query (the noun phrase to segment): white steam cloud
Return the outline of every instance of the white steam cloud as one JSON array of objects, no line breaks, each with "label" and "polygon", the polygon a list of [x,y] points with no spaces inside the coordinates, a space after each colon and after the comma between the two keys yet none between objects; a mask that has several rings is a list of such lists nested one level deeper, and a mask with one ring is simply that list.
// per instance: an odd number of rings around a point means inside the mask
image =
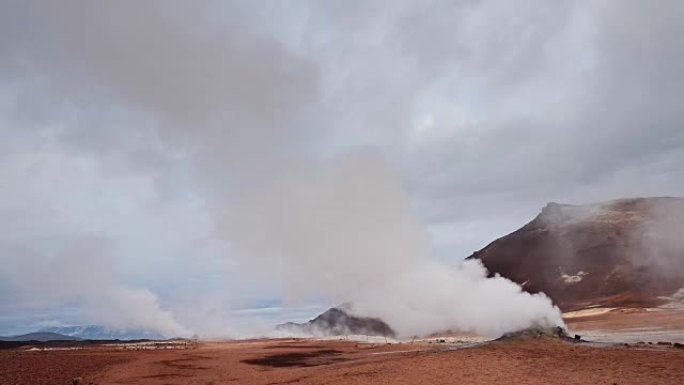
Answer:
[{"label": "white steam cloud", "polygon": [[285,275],[287,292],[293,300],[303,297],[323,298],[335,302],[351,302],[353,312],[363,316],[380,317],[404,337],[448,330],[494,335],[537,325],[547,327],[563,325],[560,312],[544,294],[527,294],[516,284],[502,277],[487,278],[487,272],[478,261],[467,261],[460,264],[448,263],[428,255],[428,237],[411,212],[409,203],[395,177],[387,168],[378,154],[367,151],[337,159],[322,167],[295,175],[287,174],[260,193],[251,194],[230,210],[224,228],[228,237],[248,253],[260,257],[259,266],[274,266]]},{"label": "white steam cloud", "polygon": [[110,270],[106,265],[110,246],[105,239],[82,239],[70,243],[61,251],[43,253],[19,247],[10,250],[6,243],[0,243],[9,257],[4,262],[0,277],[6,285],[11,285],[15,290],[15,294],[27,307],[39,309],[48,308],[57,303],[72,303],[84,309],[82,316],[84,320],[107,327],[120,329],[133,328],[140,330],[157,332],[168,337],[189,337],[193,333],[178,323],[170,312],[161,308],[157,296],[148,289],[128,286],[116,282]]},{"label": "white steam cloud", "polygon": [[[0,331],[19,331],[23,312],[32,313],[31,320],[52,321],[51,310],[78,307],[71,320],[159,330],[166,334],[235,335],[232,310],[268,306],[279,307],[281,294],[291,303],[312,299],[333,305],[350,300],[358,313],[383,317],[404,336],[455,327],[490,334],[539,322],[560,323],[559,313],[543,295],[530,296],[503,278],[484,279],[485,271],[473,262],[449,263],[432,254],[459,258],[526,221],[547,201],[596,201],[626,195],[675,195],[682,192],[684,138],[681,134],[684,54],[680,40],[684,3],[672,0],[645,5],[642,1],[560,2],[383,2],[291,2],[207,1],[198,6],[185,1],[1,0],[0,6]],[[366,147],[377,148],[381,156],[370,151],[339,156]]]}]

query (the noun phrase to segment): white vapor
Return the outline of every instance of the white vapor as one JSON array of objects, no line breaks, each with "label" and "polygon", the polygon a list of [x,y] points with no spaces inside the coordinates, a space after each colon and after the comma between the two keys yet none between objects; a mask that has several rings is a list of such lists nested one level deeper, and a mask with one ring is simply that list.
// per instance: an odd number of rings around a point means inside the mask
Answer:
[{"label": "white vapor", "polygon": [[[386,318],[402,335],[456,327],[490,333],[538,322],[559,323],[558,313],[543,295],[530,296],[502,278],[484,279],[485,271],[473,262],[451,263],[530,219],[548,201],[588,202],[628,195],[679,195],[684,188],[683,81],[684,45],[680,43],[684,1],[665,0],[652,4],[636,0],[604,0],[596,2],[416,1],[263,2],[210,0],[196,4],[185,1],[0,0],[0,333],[34,325],[16,326],[24,311],[40,322],[51,321],[51,311],[78,308],[70,322],[93,322],[163,330],[166,334],[227,336],[263,333],[278,316],[276,309],[258,329],[250,316],[233,317],[236,309],[294,304],[298,307],[353,301],[357,312]],[[297,314],[300,321],[316,314]]]},{"label": "white vapor", "polygon": [[0,238],[0,244],[5,248],[8,258],[4,261],[4,267],[0,272],[0,279],[15,288],[16,294],[26,307],[39,309],[46,308],[65,302],[73,303],[82,307],[84,320],[104,326],[119,329],[134,328],[138,330],[153,331],[168,337],[190,337],[192,332],[178,323],[170,312],[161,308],[156,295],[147,289],[123,285],[116,282],[107,261],[110,246],[106,240],[95,238],[69,242],[65,248],[56,252],[41,252],[20,247],[12,248]]},{"label": "white vapor", "polygon": [[448,263],[428,255],[428,235],[411,213],[408,201],[394,175],[389,171],[379,155],[369,150],[333,160],[318,168],[285,175],[273,185],[250,195],[228,211],[224,225],[225,236],[245,249],[245,253],[259,257],[258,266],[276,266],[277,271],[285,275],[287,294],[294,300],[308,297],[323,298],[332,302],[351,302],[353,312],[359,315],[380,317],[404,337],[448,330],[470,332],[494,336],[502,333],[534,326],[550,327],[564,325],[558,308],[543,294],[531,295],[509,280],[501,277],[487,278],[487,272],[479,262],[467,261],[460,264]]}]

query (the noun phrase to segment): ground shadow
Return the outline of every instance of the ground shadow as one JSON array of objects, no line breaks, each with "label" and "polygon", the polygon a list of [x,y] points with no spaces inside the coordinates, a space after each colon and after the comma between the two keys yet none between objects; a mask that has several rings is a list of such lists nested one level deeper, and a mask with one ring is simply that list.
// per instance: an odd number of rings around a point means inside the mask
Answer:
[{"label": "ground shadow", "polygon": [[343,352],[333,349],[323,349],[310,352],[297,352],[269,355],[262,357],[242,360],[241,362],[252,365],[276,367],[305,367],[326,365],[346,360],[338,356]]}]

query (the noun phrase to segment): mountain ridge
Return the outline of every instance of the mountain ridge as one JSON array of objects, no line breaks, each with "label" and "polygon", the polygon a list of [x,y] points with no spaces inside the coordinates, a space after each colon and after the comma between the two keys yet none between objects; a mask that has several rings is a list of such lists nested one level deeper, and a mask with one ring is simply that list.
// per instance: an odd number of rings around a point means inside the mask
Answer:
[{"label": "mountain ridge", "polygon": [[628,307],[652,307],[662,305],[684,285],[684,241],[680,229],[684,228],[684,198],[668,197],[621,199],[585,205],[570,205],[551,202],[544,207],[539,215],[516,231],[495,240],[466,259],[480,259],[491,275],[498,274],[520,284],[528,293],[545,292],[564,312],[592,306]]},{"label": "mountain ridge", "polygon": [[50,332],[39,331],[37,332],[28,333],[20,335],[8,336],[4,337],[0,336],[0,341],[7,342],[20,342],[37,341],[41,342],[52,341],[81,341],[81,338]]},{"label": "mountain ridge", "polygon": [[138,340],[142,339],[155,340],[160,340],[167,339],[167,337],[159,333],[153,331],[138,329],[109,328],[97,325],[77,325],[75,326],[58,326],[41,328],[38,332],[44,332],[55,333],[67,336],[76,337],[81,339],[92,340]]}]

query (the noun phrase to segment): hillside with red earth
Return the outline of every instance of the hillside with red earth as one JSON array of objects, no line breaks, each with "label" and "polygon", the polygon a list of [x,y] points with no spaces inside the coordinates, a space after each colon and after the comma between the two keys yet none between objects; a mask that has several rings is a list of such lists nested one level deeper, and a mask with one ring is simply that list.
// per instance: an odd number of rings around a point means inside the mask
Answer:
[{"label": "hillside with red earth", "polygon": [[515,232],[498,239],[468,258],[480,259],[491,274],[499,274],[520,284],[528,292],[545,292],[564,312],[593,306],[616,307],[650,307],[682,302],[684,281],[684,198],[663,197],[626,199],[587,205],[573,205],[549,203],[535,219]]}]

